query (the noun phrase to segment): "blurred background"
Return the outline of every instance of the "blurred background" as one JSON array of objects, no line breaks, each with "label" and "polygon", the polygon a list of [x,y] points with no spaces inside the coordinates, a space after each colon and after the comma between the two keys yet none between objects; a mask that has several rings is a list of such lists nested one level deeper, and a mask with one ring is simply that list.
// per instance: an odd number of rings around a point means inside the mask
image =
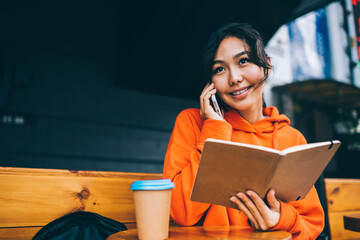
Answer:
[{"label": "blurred background", "polygon": [[182,109],[199,106],[198,99],[204,85],[201,78],[201,63],[204,44],[215,29],[229,22],[248,22],[262,33],[274,70],[266,86],[265,98],[268,105],[275,105],[291,118],[291,125],[301,130],[309,142],[338,139],[343,142],[341,149],[326,170],[324,176],[358,178],[360,174],[360,129],[359,124],[360,90],[358,42],[360,38],[359,27],[359,4],[356,0],[336,1],[307,0],[205,1],[119,1],[115,0],[93,1],[14,1],[0,2],[0,166],[20,167],[143,172],[162,172],[162,165],[169,138],[177,115]]}]

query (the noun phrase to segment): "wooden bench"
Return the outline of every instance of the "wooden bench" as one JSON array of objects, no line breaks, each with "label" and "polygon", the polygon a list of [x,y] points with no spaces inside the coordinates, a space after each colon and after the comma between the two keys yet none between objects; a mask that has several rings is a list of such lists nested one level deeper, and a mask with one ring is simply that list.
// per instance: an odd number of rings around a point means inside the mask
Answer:
[{"label": "wooden bench", "polygon": [[117,172],[87,171],[76,171],[45,169],[15,168],[0,167],[0,239],[32,239],[36,232],[48,223],[68,213],[80,210],[94,212],[106,217],[116,220],[125,224],[129,229],[135,227],[135,217],[134,208],[130,186],[134,180],[157,179],[161,179],[163,174]]},{"label": "wooden bench", "polygon": [[360,239],[360,233],[352,231],[345,230],[344,225],[344,215],[351,214],[360,214],[360,179],[338,179],[326,178],[324,179],[327,204],[328,220],[329,224],[331,239]]}]

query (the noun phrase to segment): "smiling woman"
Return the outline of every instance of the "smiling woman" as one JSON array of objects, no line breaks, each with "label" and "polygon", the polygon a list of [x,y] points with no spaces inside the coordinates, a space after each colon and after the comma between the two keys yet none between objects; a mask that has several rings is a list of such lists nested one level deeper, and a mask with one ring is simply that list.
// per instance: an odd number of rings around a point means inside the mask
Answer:
[{"label": "smiling woman", "polygon": [[[239,28],[236,23],[230,25],[214,34],[209,39],[204,58],[204,71],[205,81],[214,83],[215,88],[221,104],[226,108],[228,106],[239,110],[243,109],[242,116],[250,114],[247,118],[251,123],[262,117],[262,107],[257,105],[265,105],[262,96],[264,83],[267,79],[271,69],[270,59],[264,50],[264,45],[261,37],[258,32],[248,25],[243,25]],[[259,111],[247,111],[251,109],[251,108]],[[250,116],[256,113],[256,116]]]},{"label": "smiling woman", "polygon": [[[265,77],[261,67],[252,62],[249,58],[248,45],[244,42],[236,37],[228,37],[221,42],[214,60],[213,69],[213,75],[212,80],[214,84],[217,94],[224,103],[231,107],[241,111],[242,116],[248,119],[255,119],[249,122],[256,121],[262,114],[262,95]],[[253,112],[258,116],[247,116]]]},{"label": "smiling woman", "polygon": [[[214,33],[210,39],[204,56],[205,79],[207,83],[200,96],[200,109],[186,109],[178,115],[171,137],[166,154],[163,173],[164,177],[172,180],[175,185],[172,196],[171,215],[178,224],[186,226],[200,224],[205,226],[218,225],[250,226],[260,231],[275,230],[284,230],[290,232],[294,239],[314,239],[322,232],[324,225],[324,213],[314,186],[304,199],[296,202],[284,203],[276,198],[276,193],[273,189],[268,192],[265,201],[254,191],[239,192],[236,196],[229,197],[229,201],[233,202],[238,206],[238,210],[215,205],[190,201],[190,197],[204,143],[207,138],[239,142],[263,146],[281,150],[289,147],[306,143],[305,139],[299,131],[289,126],[290,120],[284,115],[279,113],[276,107],[265,107],[262,96],[264,85],[271,68],[270,59],[265,52],[263,42],[258,32],[248,25],[234,23],[225,26]],[[220,103],[223,118],[213,108],[209,98],[216,94]]]}]

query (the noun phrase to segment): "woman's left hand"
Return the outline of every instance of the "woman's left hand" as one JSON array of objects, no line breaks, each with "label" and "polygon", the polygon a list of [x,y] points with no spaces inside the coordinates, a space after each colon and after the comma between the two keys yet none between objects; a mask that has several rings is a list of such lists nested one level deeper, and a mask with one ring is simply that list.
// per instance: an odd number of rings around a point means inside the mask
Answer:
[{"label": "woman's left hand", "polygon": [[229,199],[238,205],[240,210],[246,215],[250,222],[252,227],[256,228],[254,229],[265,231],[275,226],[279,222],[280,216],[280,203],[275,197],[275,190],[270,190],[267,195],[268,205],[260,198],[258,194],[253,191],[248,190],[246,194],[241,192],[237,194],[237,197],[234,196]]}]

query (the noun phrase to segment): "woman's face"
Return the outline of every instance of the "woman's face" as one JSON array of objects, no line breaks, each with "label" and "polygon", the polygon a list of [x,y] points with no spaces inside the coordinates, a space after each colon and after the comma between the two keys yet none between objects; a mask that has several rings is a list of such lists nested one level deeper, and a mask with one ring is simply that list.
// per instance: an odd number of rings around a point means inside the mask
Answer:
[{"label": "woman's face", "polygon": [[212,81],[214,84],[217,91],[217,95],[229,106],[241,112],[244,111],[257,111],[262,110],[262,96],[264,84],[258,85],[265,78],[263,68],[262,68],[252,62],[249,58],[249,46],[241,40],[235,37],[226,37],[220,44],[214,59],[214,64],[212,70]]}]

